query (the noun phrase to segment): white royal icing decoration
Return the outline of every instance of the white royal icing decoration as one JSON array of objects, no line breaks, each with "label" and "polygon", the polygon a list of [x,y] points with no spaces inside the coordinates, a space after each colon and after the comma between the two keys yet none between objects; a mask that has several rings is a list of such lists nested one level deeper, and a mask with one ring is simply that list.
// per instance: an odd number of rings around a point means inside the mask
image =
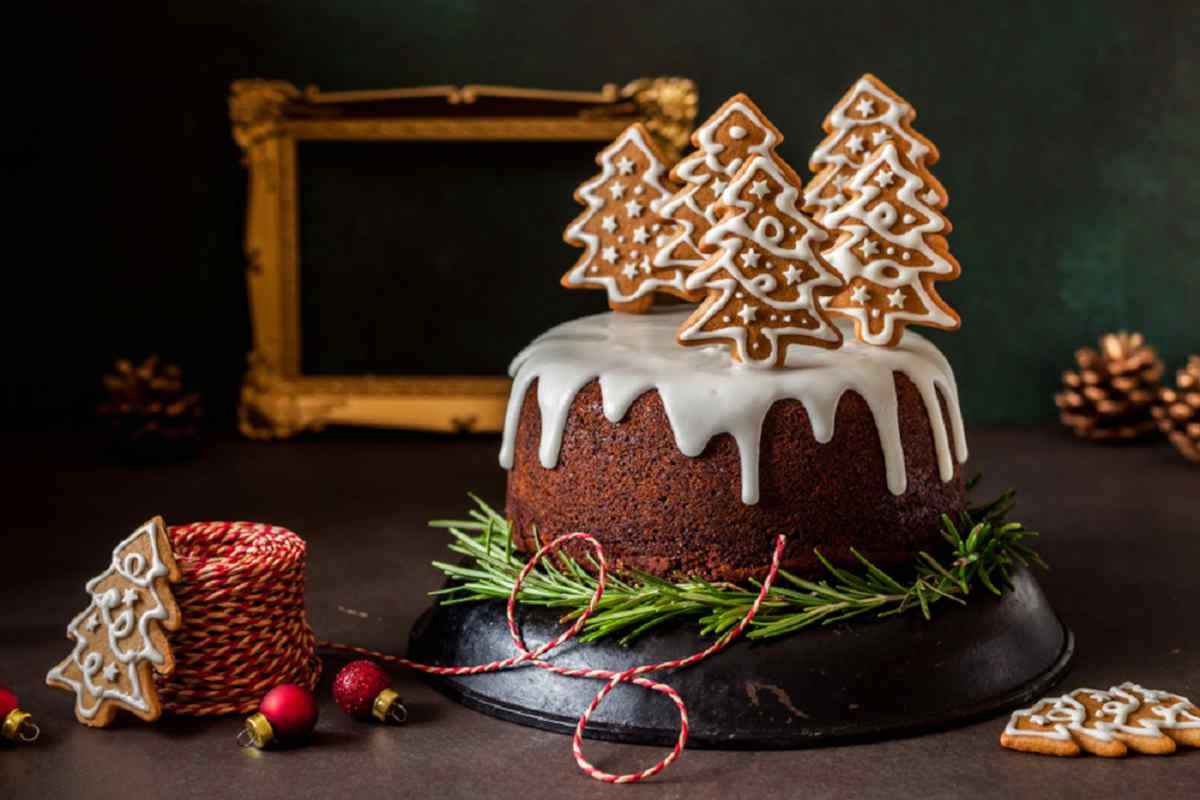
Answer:
[{"label": "white royal icing decoration", "polygon": [[[93,596],[90,606],[74,618],[68,626],[67,633],[76,643],[69,660],[74,662],[82,677],[81,681],[73,680],[63,669],[64,664],[57,665],[48,672],[46,680],[70,687],[77,694],[76,710],[85,719],[93,719],[105,700],[116,700],[137,711],[150,712],[150,701],[143,692],[138,669],[139,661],[163,664],[167,657],[155,647],[150,634],[150,623],[168,619],[169,613],[153,588],[154,581],[168,575],[169,571],[158,550],[159,528],[156,519],[141,526],[114,549],[112,562],[108,569],[88,582],[85,590]],[[130,605],[121,606],[116,589],[96,593],[96,586],[115,574],[144,590],[147,601],[154,602],[136,618]],[[105,624],[110,654],[117,660],[104,667],[102,655],[94,651],[85,654],[89,643],[76,632],[81,626],[92,632],[100,624]],[[147,537],[150,544],[151,557],[149,565],[136,553],[122,560],[118,554],[140,537]],[[131,688],[127,693],[113,686],[106,686],[96,679],[100,677],[113,684],[119,671],[123,671]],[[141,640],[141,647],[135,650],[124,649],[120,643],[136,628]],[[114,618],[113,612],[118,606],[123,608]]]},{"label": "white royal icing decoration", "polygon": [[[720,197],[721,204],[734,211],[707,232],[703,242],[717,247],[717,252],[700,268],[689,274],[685,285],[690,289],[703,288],[720,293],[717,300],[702,306],[679,333],[680,342],[696,342],[715,339],[731,341],[737,358],[751,366],[769,368],[777,362],[782,337],[802,337],[807,340],[837,344],[839,333],[815,312],[814,299],[823,287],[840,288],[843,283],[833,270],[815,257],[816,246],[828,239],[827,233],[796,207],[800,188],[791,184],[783,166],[775,157],[754,156]],[[741,325],[705,331],[705,326],[728,305],[730,295],[741,300],[743,293],[740,289],[770,307],[781,310],[811,312],[812,326],[766,327],[760,333],[769,343],[768,351],[751,353],[748,348],[759,339],[749,339],[746,318]],[[768,273],[750,276],[738,266],[740,250],[751,243],[763,254],[805,263],[815,271],[811,279],[796,284],[795,298],[785,300],[780,297],[778,276]],[[789,249],[784,243],[785,223],[799,222],[806,230]],[[754,258],[753,263],[764,270],[770,270],[770,261]],[[781,188],[766,201],[772,182]],[[757,204],[742,197],[743,191],[760,199]],[[752,229],[749,221],[753,212],[758,212],[759,218]]]},{"label": "white royal icing decoration", "polygon": [[[636,398],[654,389],[659,393],[679,451],[690,457],[700,456],[711,437],[729,432],[737,443],[740,456],[742,501],[751,506],[759,501],[759,447],[763,420],[775,401],[791,398],[804,404],[817,442],[826,443],[832,439],[839,400],[849,390],[861,395],[872,412],[883,453],[888,489],[897,496],[907,490],[907,475],[899,422],[894,373],[904,373],[918,389],[930,420],[941,480],[952,480],[956,464],[967,460],[967,449],[954,376],[948,361],[930,341],[909,330],[896,348],[872,347],[847,336],[844,346],[836,350],[808,347],[789,348],[783,369],[755,370],[733,363],[723,348],[679,347],[674,340],[675,331],[691,312],[664,309],[641,315],[608,313],[581,318],[550,329],[517,355],[509,370],[514,380],[508,404],[499,463],[508,470],[513,465],[516,431],[521,409],[530,385],[537,379],[537,400],[541,415],[540,464],[548,470],[556,466],[567,417],[577,392],[592,380],[599,380],[605,418],[619,424]],[[938,394],[944,398],[949,418],[943,416]],[[844,334],[849,332],[849,321],[840,321]]]},{"label": "white royal icing decoration", "polygon": [[[1192,705],[1187,698],[1165,692],[1147,689],[1135,683],[1125,682],[1106,691],[1085,688],[1057,697],[1044,698],[1030,708],[1013,711],[1004,733],[1013,736],[1025,736],[1070,742],[1073,734],[1105,742],[1113,741],[1115,733],[1137,736],[1156,737],[1163,736],[1163,729],[1200,729],[1200,718],[1186,710]],[[1174,697],[1176,702],[1153,709],[1157,719],[1143,718],[1130,725],[1130,718],[1144,703],[1159,704]],[[1102,706],[1094,717],[1088,718],[1086,706],[1075,698],[1078,693]],[[1024,717],[1037,726],[1053,726],[1047,731],[1022,728],[1018,724]]]},{"label": "white royal icing decoration", "polygon": [[[614,246],[600,247],[600,237],[585,230],[587,223],[607,205],[601,194],[606,183],[618,174],[629,175],[635,171],[637,164],[623,155],[614,162],[614,156],[631,144],[644,154],[648,168],[636,179],[651,190],[652,198],[647,205],[634,199],[622,204],[629,217],[637,218],[647,209],[658,214],[659,206],[670,194],[661,182],[665,167],[641,133],[640,126],[635,125],[628,128],[599,155],[602,173],[581,186],[578,193],[587,207],[586,211],[567,228],[565,238],[570,242],[581,244],[586,248],[585,254],[567,274],[567,283],[572,286],[597,285],[606,288],[610,301],[629,302],[663,288],[672,288],[679,292],[683,291],[684,274],[677,270],[669,275],[656,276],[648,275],[627,293],[612,274],[597,274],[595,263],[597,256],[613,266],[619,261],[620,253]],[[602,216],[601,227],[610,234],[617,226],[613,216]],[[617,191],[620,184],[614,183],[607,188],[614,202],[623,196],[623,190]]]},{"label": "white royal icing decoration", "polygon": [[[825,227],[851,233],[823,254],[848,282],[861,276],[889,290],[904,286],[910,288],[925,312],[898,311],[887,314],[879,331],[873,333],[863,323],[862,334],[869,344],[884,345],[892,339],[897,321],[902,320],[953,328],[958,322],[931,298],[919,274],[953,275],[956,267],[928,244],[927,235],[943,233],[945,226],[944,218],[925,205],[917,194],[925,187],[920,177],[902,166],[895,144],[888,143],[860,168],[848,185],[855,193],[855,199],[826,214],[823,221]],[[902,234],[892,230],[900,214],[888,200],[878,200],[883,186],[892,183],[895,178],[901,181],[897,200],[924,216],[925,221],[912,226]],[[887,247],[885,258],[872,258],[879,250],[869,236],[877,236],[906,250],[919,253],[927,262],[920,267],[894,260],[895,246]],[[864,322],[863,311],[851,307],[838,310]],[[886,184],[877,178],[884,173],[889,176]]]},{"label": "white royal icing decoration", "polygon": [[[884,125],[900,140],[902,148],[914,163],[920,165],[930,151],[927,145],[907,132],[902,125],[903,120],[913,111],[910,105],[892,98],[882,91],[865,75],[854,86],[845,99],[830,112],[828,122],[833,132],[814,149],[809,166],[818,173],[807,187],[804,194],[804,203],[806,208],[815,206],[818,216],[841,205],[845,200],[844,196],[821,197],[825,186],[832,181],[834,186],[838,188],[837,180],[848,170],[857,170],[867,153],[861,136],[856,129],[869,125]],[[879,103],[883,111],[876,115],[873,102],[868,113],[860,113],[869,96]],[[836,151],[844,139],[851,156]],[[856,97],[861,97],[852,114],[849,101]],[[876,132],[875,146],[892,137],[879,140]],[[836,168],[826,170],[831,165]]]},{"label": "white royal icing decoration", "polygon": [[[727,185],[724,179],[734,176],[743,163],[741,158],[732,159],[728,164],[722,163],[718,156],[726,147],[715,138],[725,120],[737,112],[754,124],[755,128],[762,136],[762,141],[748,148],[749,155],[768,155],[778,143],[779,137],[765,123],[760,114],[747,104],[740,100],[728,104],[719,114],[706,121],[695,133],[699,150],[686,158],[676,167],[676,175],[688,185],[666,201],[659,210],[659,215],[677,222],[677,228],[669,241],[655,254],[654,265],[659,268],[681,266],[692,270],[704,263],[705,257],[679,258],[671,255],[678,245],[685,242],[699,255],[699,242],[693,240],[695,225],[685,218],[678,217],[677,212],[685,205],[693,214],[704,217],[710,226],[718,222],[712,202],[702,208],[696,198],[697,190],[712,180],[711,188],[715,196],[719,196]],[[730,138],[742,139],[749,133],[743,127],[741,136],[734,136],[734,129],[742,126],[731,126]]]}]

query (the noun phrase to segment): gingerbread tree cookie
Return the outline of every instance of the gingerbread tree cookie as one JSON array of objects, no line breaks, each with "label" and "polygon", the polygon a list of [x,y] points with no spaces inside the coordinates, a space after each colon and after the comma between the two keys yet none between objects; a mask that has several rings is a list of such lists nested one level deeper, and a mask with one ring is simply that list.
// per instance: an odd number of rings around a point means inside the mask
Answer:
[{"label": "gingerbread tree cookie", "polygon": [[684,289],[685,271],[679,268],[659,268],[652,263],[654,240],[663,229],[663,221],[656,213],[670,193],[661,180],[666,168],[663,158],[641,123],[635,123],[618,136],[615,141],[598,154],[596,160],[603,172],[577,189],[575,198],[587,208],[565,231],[564,238],[568,243],[584,247],[585,251],[574,267],[563,276],[562,283],[566,288],[594,288],[607,290],[609,306],[614,310],[635,313],[645,312],[653,305],[653,292],[664,292],[695,301],[699,299]]},{"label": "gingerbread tree cookie", "polygon": [[847,282],[845,288],[829,302],[829,310],[854,320],[857,338],[868,344],[893,347],[899,344],[905,325],[917,324],[952,330],[960,326],[959,316],[939,297],[933,282],[957,278],[961,267],[950,253],[944,235],[952,229],[948,220],[925,199],[929,189],[910,160],[889,141],[867,160],[845,187],[850,200],[825,216],[824,223],[837,237],[835,244],[823,253]]},{"label": "gingerbread tree cookie", "polygon": [[892,142],[911,163],[925,184],[924,199],[927,205],[941,210],[949,202],[945,191],[927,168],[937,162],[939,154],[935,146],[910,126],[916,115],[912,106],[875,76],[866,74],[857,81],[828,114],[823,123],[827,135],[812,154],[808,167],[815,173],[804,193],[804,209],[823,222],[826,213],[839,207],[847,201],[845,186],[873,152],[886,142]]},{"label": "gingerbread tree cookie", "polygon": [[737,94],[728,100],[692,134],[691,142],[698,149],[680,161],[671,172],[671,177],[684,185],[662,207],[661,214],[675,225],[665,233],[654,257],[654,264],[659,267],[681,267],[688,270],[696,269],[706,261],[704,236],[719,219],[714,205],[732,178],[750,156],[771,154],[782,139],[781,133],[745,94]]},{"label": "gingerbread tree cookie", "polygon": [[1120,757],[1132,750],[1139,753],[1157,755],[1173,753],[1179,745],[1200,747],[1200,710],[1186,698],[1166,692],[1147,689],[1134,683],[1127,682],[1107,690],[1079,689],[1059,697],[1043,698],[1032,707],[1013,712],[1000,740],[1002,746],[1019,751],[1061,756],[1074,756],[1087,752],[1105,757]]},{"label": "gingerbread tree cookie", "polygon": [[175,664],[165,632],[180,628],[180,613],[168,585],[181,579],[161,517],[145,523],[115,548],[110,567],[85,585],[92,599],[88,607],[71,621],[67,629],[68,638],[76,642],[72,654],[48,672],[46,684],[74,692],[76,718],[85,725],[103,727],[111,722],[120,708],[150,722],[162,713],[152,673],[170,674]]},{"label": "gingerbread tree cookie", "polygon": [[820,302],[844,286],[839,274],[818,254],[818,246],[829,236],[797,207],[801,179],[777,156],[757,155],[747,161],[721,195],[716,209],[723,213],[719,223],[708,232],[705,242],[719,248],[688,278],[688,287],[705,287],[709,296],[681,327],[677,338],[682,345],[729,344],[733,359],[758,367],[782,367],[788,345],[799,344],[830,348],[840,347],[842,337]]}]

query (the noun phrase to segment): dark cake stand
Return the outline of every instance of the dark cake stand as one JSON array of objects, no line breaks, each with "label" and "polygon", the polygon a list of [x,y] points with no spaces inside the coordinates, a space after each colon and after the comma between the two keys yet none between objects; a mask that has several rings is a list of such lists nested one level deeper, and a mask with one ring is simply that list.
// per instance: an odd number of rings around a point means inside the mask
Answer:
[{"label": "dark cake stand", "polygon": [[[1033,576],[1023,569],[1014,575],[1014,589],[999,598],[978,587],[965,607],[942,601],[928,622],[916,611],[880,620],[865,617],[854,623],[808,629],[777,639],[754,642],[742,640],[713,657],[690,668],[651,675],[679,690],[689,709],[691,747],[733,749],[785,749],[916,734],[987,717],[1032,701],[1062,677],[1074,652],[1073,636],[1053,611]],[[580,714],[603,684],[599,681],[567,678],[528,666],[492,674],[432,679],[441,691],[469,707],[511,722],[571,734]],[[502,601],[433,607],[417,621],[410,639],[410,657],[426,663],[460,665],[490,662],[513,654]],[[590,737],[624,742],[672,745],[678,734],[678,712],[663,695],[625,684],[612,693],[593,716],[586,733]],[[559,665],[613,670],[690,655],[712,642],[697,635],[695,622],[691,620],[664,625],[627,646],[605,641],[588,644],[570,642],[551,653],[550,660]],[[518,619],[531,649],[562,631],[555,611],[524,606]]]}]

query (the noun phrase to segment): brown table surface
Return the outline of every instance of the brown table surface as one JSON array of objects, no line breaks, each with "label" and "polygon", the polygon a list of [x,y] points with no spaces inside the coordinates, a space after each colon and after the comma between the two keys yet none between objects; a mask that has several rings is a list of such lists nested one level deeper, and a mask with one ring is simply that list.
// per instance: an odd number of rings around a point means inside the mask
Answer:
[{"label": "brown table surface", "polygon": [[[425,527],[428,518],[460,515],[469,489],[500,502],[505,474],[496,464],[496,437],[450,438],[379,432],[336,432],[272,445],[223,438],[212,442],[195,461],[139,469],[106,464],[89,440],[61,435],[8,435],[3,450],[8,485],[0,635],[0,682],[13,688],[42,724],[44,737],[34,747],[0,747],[0,797],[309,797],[611,797],[624,791],[653,797],[1119,797],[1200,798],[1200,751],[1163,757],[1057,759],[1015,754],[996,745],[1003,718],[906,740],[788,752],[690,751],[663,776],[637,788],[604,787],[577,772],[567,737],[507,724],[455,705],[407,673],[395,677],[414,717],[405,727],[387,728],[352,722],[331,701],[328,684],[341,662],[328,658],[320,691],[322,717],[311,745],[288,752],[242,752],[234,742],[238,719],[165,719],[153,725],[132,721],[106,731],[88,730],[73,721],[69,695],[43,686],[44,671],[66,653],[65,623],[85,605],[84,581],[105,566],[112,544],[149,516],[160,512],[170,522],[233,518],[274,522],[295,529],[310,543],[308,609],[319,636],[402,652],[410,626],[441,579],[428,562],[444,553],[445,533]],[[983,493],[1012,485],[1021,490],[1017,518],[1043,533],[1041,550],[1053,568],[1040,578],[1053,604],[1077,636],[1077,657],[1065,685],[1103,687],[1129,679],[1200,699],[1200,473],[1163,444],[1117,447],[1089,446],[1051,428],[972,431],[972,468],[988,471]],[[662,755],[656,748],[588,742],[586,752],[600,766],[614,772],[643,767]]]}]

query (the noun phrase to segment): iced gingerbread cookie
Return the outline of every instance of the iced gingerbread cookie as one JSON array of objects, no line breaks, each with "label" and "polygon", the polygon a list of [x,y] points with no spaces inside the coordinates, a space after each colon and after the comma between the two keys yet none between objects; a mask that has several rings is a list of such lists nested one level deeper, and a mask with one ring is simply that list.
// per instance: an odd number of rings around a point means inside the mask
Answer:
[{"label": "iced gingerbread cookie", "polygon": [[662,181],[666,168],[663,158],[644,127],[638,122],[628,128],[611,144],[599,153],[596,160],[603,172],[579,187],[574,197],[587,208],[564,232],[565,242],[586,248],[576,265],[563,276],[562,285],[568,288],[590,288],[607,290],[609,307],[616,311],[639,313],[647,311],[653,304],[655,292],[663,292],[694,301],[699,299],[684,289],[685,271],[677,267],[661,268],[652,263],[655,239],[664,231],[664,221],[657,212],[670,193]]},{"label": "iced gingerbread cookie", "polygon": [[746,94],[737,94],[729,99],[692,134],[691,141],[696,150],[680,161],[671,172],[671,177],[683,186],[662,205],[661,214],[674,224],[657,242],[654,264],[659,267],[680,267],[689,271],[701,267],[712,248],[705,244],[705,236],[718,221],[717,202],[733,177],[750,157],[771,156],[783,137]]},{"label": "iced gingerbread cookie", "polygon": [[86,726],[103,727],[111,723],[120,708],[148,721],[157,719],[162,711],[154,682],[154,671],[168,675],[175,666],[166,633],[180,628],[180,613],[169,586],[181,578],[162,519],[157,517],[141,526],[115,548],[110,567],[85,585],[92,602],[67,626],[67,637],[76,643],[71,654],[47,673],[47,684],[75,693],[75,717]]},{"label": "iced gingerbread cookie", "polygon": [[1200,747],[1200,710],[1186,698],[1166,692],[1148,689],[1128,682],[1107,690],[1079,689],[1061,696],[1039,700],[1033,707],[1014,712],[1000,739],[1001,746],[1020,751],[1059,756],[1076,756],[1086,752],[1105,757],[1122,757],[1131,750],[1144,754],[1159,755],[1173,753],[1179,745]]},{"label": "iced gingerbread cookie", "polygon": [[873,152],[889,141],[914,164],[926,186],[927,203],[936,208],[944,208],[948,201],[945,190],[927,169],[939,159],[938,149],[931,142],[911,127],[917,113],[910,104],[874,75],[865,74],[852,86],[827,115],[822,126],[827,134],[810,157],[809,167],[815,173],[804,193],[804,209],[819,220],[848,201],[845,186]]},{"label": "iced gingerbread cookie", "polygon": [[950,253],[945,235],[951,231],[950,223],[937,207],[944,195],[931,189],[914,163],[893,142],[886,142],[857,170],[845,187],[847,202],[824,215],[823,223],[836,238],[834,244],[823,253],[845,280],[845,286],[827,305],[831,311],[854,320],[856,336],[863,343],[891,347],[898,345],[906,325],[917,324],[954,331],[961,324],[957,313],[940,297],[933,284],[959,277],[960,265]]},{"label": "iced gingerbread cookie", "polygon": [[688,288],[705,288],[708,298],[680,327],[677,341],[686,346],[726,343],[733,359],[757,367],[781,367],[790,344],[838,348],[843,338],[820,301],[836,293],[844,284],[839,274],[819,255],[818,246],[827,240],[827,234],[797,207],[801,182],[792,169],[776,155],[750,157],[723,191],[715,207],[723,216],[704,241],[718,249],[688,278]]}]

